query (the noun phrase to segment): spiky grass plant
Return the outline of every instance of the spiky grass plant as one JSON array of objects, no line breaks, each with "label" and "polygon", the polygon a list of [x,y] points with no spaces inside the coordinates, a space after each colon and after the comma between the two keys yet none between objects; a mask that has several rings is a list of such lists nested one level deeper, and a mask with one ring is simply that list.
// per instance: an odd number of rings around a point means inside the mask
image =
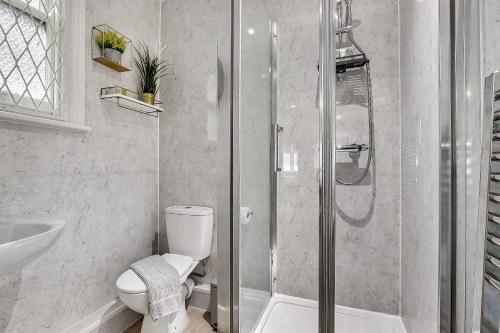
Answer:
[{"label": "spiky grass plant", "polygon": [[160,60],[158,56],[152,54],[148,46],[141,42],[139,49],[135,48],[137,55],[133,57],[133,61],[139,72],[140,84],[141,93],[147,93],[156,94],[158,91],[159,85],[161,78],[165,76],[169,65],[165,60]]}]

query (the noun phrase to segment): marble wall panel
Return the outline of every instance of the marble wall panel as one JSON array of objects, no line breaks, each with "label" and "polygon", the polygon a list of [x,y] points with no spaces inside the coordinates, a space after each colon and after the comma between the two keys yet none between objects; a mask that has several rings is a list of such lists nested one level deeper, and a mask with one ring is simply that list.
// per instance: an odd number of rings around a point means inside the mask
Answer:
[{"label": "marble wall panel", "polygon": [[155,0],[137,1],[103,1],[87,0],[86,5],[86,50],[82,50],[86,56],[86,122],[93,130],[85,134],[0,122],[0,215],[2,219],[14,216],[56,215],[67,222],[63,235],[52,249],[19,271],[0,277],[0,332],[59,332],[116,299],[115,280],[132,262],[151,254],[154,233],[157,229],[158,120],[121,109],[110,101],[99,100],[100,87],[119,84],[135,90],[137,81],[133,72],[120,74],[92,61],[90,57],[90,32],[93,25],[107,23],[136,41],[142,40],[155,47],[158,39],[159,2]]},{"label": "marble wall panel", "polygon": [[400,28],[401,140],[401,201],[401,314],[408,333],[431,332],[439,332],[439,255],[439,90],[439,47],[438,43],[439,13],[438,3],[434,1],[415,1],[400,1]]},{"label": "marble wall panel", "polygon": [[[196,205],[216,208],[217,186],[217,109],[217,34],[216,1],[210,0],[193,3],[189,1],[173,0],[162,1],[161,43],[165,48],[161,56],[170,63],[170,74],[163,79],[161,96],[166,111],[160,119],[160,180],[159,184],[160,198],[159,222],[160,228],[160,252],[169,251],[165,226],[165,207],[173,205]],[[206,277],[197,281],[215,282],[216,250],[216,223],[214,223],[212,250],[208,260]]]},{"label": "marble wall panel", "polygon": [[[397,1],[384,1],[375,3],[368,1],[355,1],[352,6],[355,23],[354,36],[366,51],[371,61],[371,72],[373,91],[376,153],[369,176],[357,186],[336,185],[336,202],[339,213],[337,217],[337,304],[396,314],[399,312],[399,219],[400,175],[399,166],[400,144],[399,136],[400,116],[399,111],[398,22]],[[279,29],[279,122],[284,128],[281,144],[282,162],[290,156],[297,160],[297,168],[283,168],[279,181],[278,270],[278,289],[280,293],[315,299],[318,293],[318,188],[317,176],[318,166],[318,110],[316,106],[318,52],[318,3],[303,1],[290,1],[272,7]],[[352,73],[359,79],[357,88],[350,85],[348,76],[339,77],[337,88],[337,144],[368,143],[368,126],[366,86],[366,71]],[[338,155],[337,164],[340,177],[351,178],[367,160],[364,152],[357,167],[346,155]]]}]

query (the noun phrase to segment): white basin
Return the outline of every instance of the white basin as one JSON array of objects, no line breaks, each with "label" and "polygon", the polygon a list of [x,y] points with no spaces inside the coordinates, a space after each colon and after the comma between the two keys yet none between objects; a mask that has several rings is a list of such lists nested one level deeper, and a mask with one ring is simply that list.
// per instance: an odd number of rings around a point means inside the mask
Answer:
[{"label": "white basin", "polygon": [[43,217],[33,218],[28,218],[16,219],[0,222],[0,276],[19,269],[23,266],[37,258],[51,247],[62,233],[65,225],[65,222],[57,218],[51,217]]}]

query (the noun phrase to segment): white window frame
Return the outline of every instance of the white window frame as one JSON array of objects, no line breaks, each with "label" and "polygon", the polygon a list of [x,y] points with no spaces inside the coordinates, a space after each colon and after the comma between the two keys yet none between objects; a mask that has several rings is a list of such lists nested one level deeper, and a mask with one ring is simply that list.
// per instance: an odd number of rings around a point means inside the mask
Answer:
[{"label": "white window frame", "polygon": [[[91,128],[85,124],[85,11],[85,1],[64,0],[61,4],[61,8],[64,12],[64,16],[65,20],[63,28],[62,48],[63,58],[62,78],[61,82],[64,89],[63,99],[60,107],[63,113],[63,118],[51,118],[50,115],[44,116],[43,112],[39,112],[33,111],[21,105],[14,106],[10,103],[0,100],[0,121],[4,121],[53,128],[83,132],[89,131]],[[35,8],[30,8],[33,18],[43,21],[44,14]],[[17,0],[9,0],[12,5],[22,10],[27,7],[25,3]]]}]

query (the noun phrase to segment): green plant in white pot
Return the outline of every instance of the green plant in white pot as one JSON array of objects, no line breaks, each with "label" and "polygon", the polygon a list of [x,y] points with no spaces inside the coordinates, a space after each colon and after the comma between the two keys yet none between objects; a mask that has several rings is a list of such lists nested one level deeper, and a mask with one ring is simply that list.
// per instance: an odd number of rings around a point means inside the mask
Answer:
[{"label": "green plant in white pot", "polygon": [[155,104],[155,98],[158,91],[161,78],[168,74],[166,72],[169,65],[165,60],[160,60],[158,56],[152,54],[147,45],[140,43],[140,49],[136,49],[137,56],[133,57],[133,61],[139,72],[140,86],[140,94],[143,102],[150,104]]},{"label": "green plant in white pot", "polygon": [[110,30],[103,32],[99,32],[96,36],[96,42],[103,52],[103,56],[120,65],[122,56],[126,49],[126,42],[124,37],[119,35],[115,31]]}]

